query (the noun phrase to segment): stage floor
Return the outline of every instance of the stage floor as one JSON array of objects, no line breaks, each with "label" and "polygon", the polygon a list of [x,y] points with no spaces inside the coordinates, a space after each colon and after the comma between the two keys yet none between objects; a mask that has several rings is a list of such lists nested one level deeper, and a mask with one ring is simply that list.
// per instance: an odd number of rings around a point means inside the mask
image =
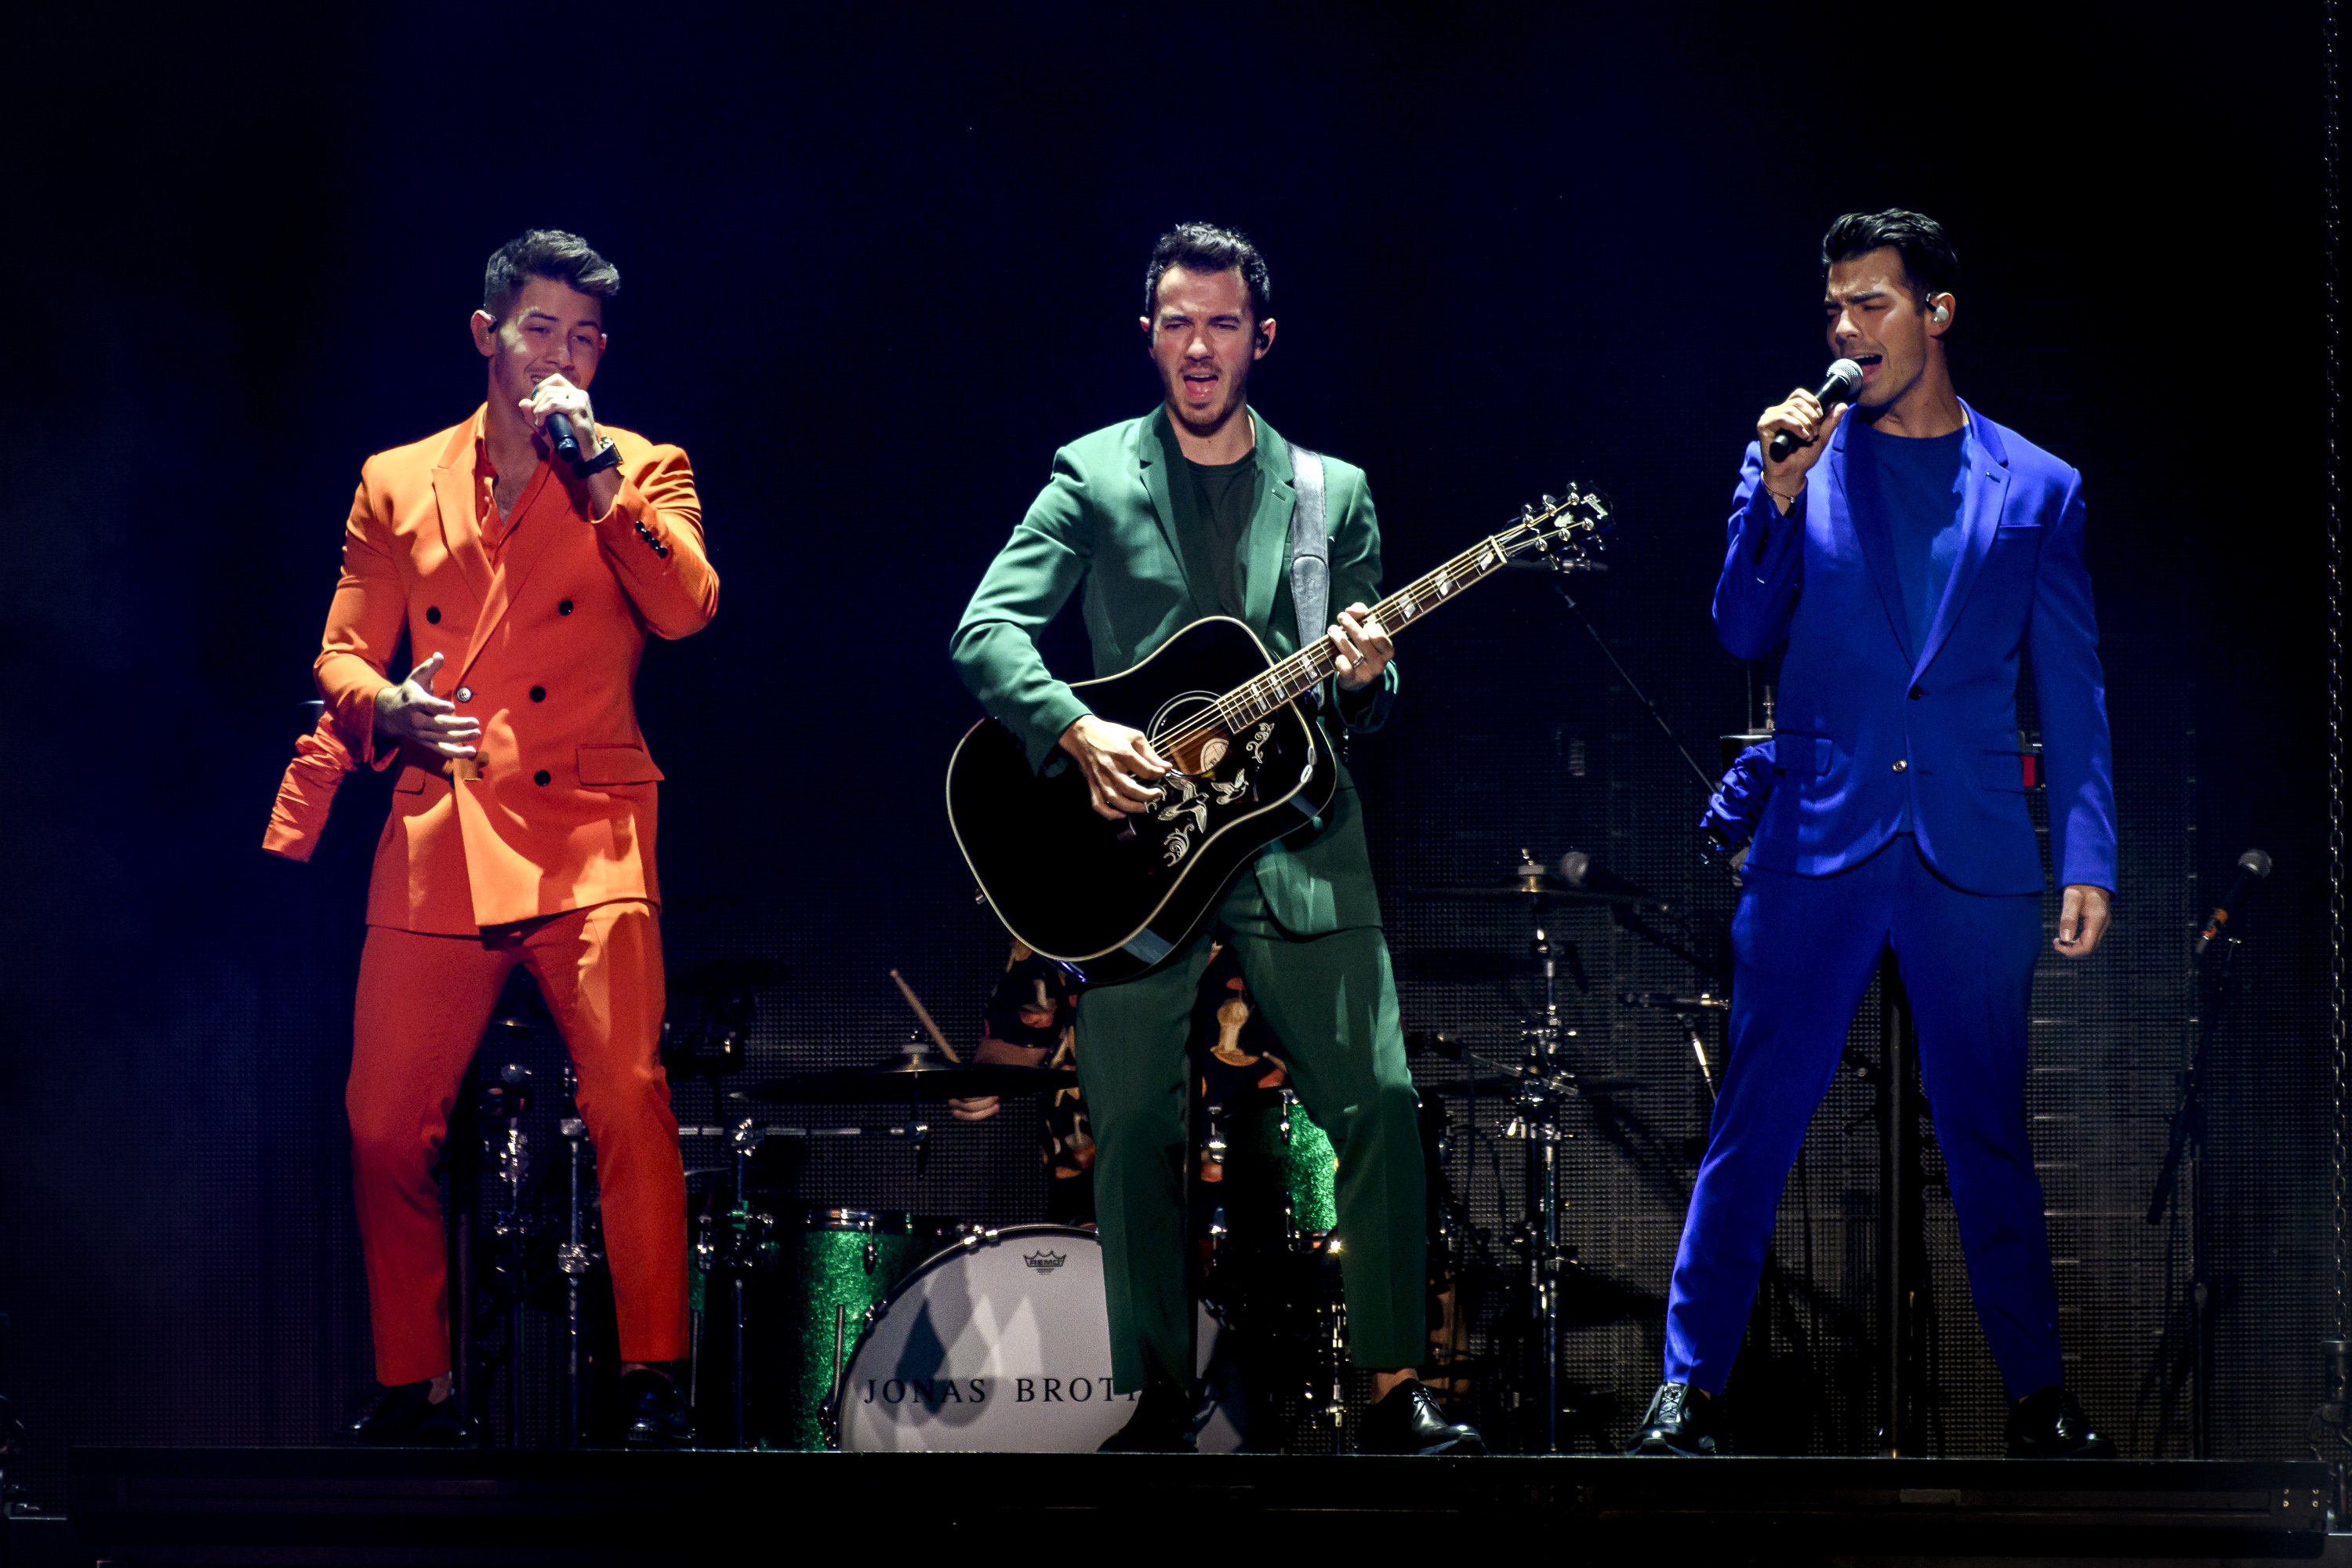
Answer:
[{"label": "stage floor", "polygon": [[1215,1561],[1237,1549],[1449,1548],[1448,1563],[1479,1561],[1521,1547],[1675,1562],[2318,1560],[2331,1553],[2323,1514],[2328,1471],[2317,1463],[1745,1458],[1675,1462],[1589,1457],[1450,1458],[1060,1455],[163,1448],[77,1448],[70,1457],[71,1531],[10,1520],[5,1563],[564,1564],[713,1563],[827,1547],[1009,1552]]}]

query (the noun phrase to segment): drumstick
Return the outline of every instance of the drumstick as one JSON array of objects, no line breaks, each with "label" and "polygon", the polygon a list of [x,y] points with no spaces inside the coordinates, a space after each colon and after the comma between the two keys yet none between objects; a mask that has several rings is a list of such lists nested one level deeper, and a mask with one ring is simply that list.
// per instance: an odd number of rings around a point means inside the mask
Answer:
[{"label": "drumstick", "polygon": [[894,968],[887,972],[924,1027],[950,1063],[961,1064],[961,1058],[919,998],[898,971]]}]

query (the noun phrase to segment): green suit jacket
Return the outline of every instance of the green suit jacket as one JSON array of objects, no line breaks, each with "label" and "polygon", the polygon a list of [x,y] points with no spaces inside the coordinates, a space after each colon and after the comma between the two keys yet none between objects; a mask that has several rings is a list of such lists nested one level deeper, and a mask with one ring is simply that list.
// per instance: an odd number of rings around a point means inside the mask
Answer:
[{"label": "green suit jacket", "polygon": [[[953,636],[950,648],[960,675],[988,713],[1010,726],[1036,768],[1066,762],[1055,745],[1065,729],[1089,710],[1078,693],[1045,668],[1034,637],[1084,582],[1083,611],[1097,677],[1129,669],[1185,626],[1217,611],[1213,584],[1189,582],[1170,492],[1170,470],[1180,454],[1161,407],[1151,414],[1088,434],[1055,453],[1051,479],[985,574]],[[1331,806],[1315,822],[1259,854],[1253,871],[1276,921],[1289,932],[1307,935],[1381,923],[1355,788],[1343,764]],[[1277,659],[1300,644],[1288,580],[1289,534],[1295,499],[1289,446],[1255,412],[1258,498],[1244,542],[1245,622]],[[1324,462],[1331,610],[1378,600],[1381,545],[1373,508],[1361,469],[1329,457]],[[1351,730],[1370,731],[1385,722],[1398,685],[1393,661],[1376,686],[1352,695],[1327,689],[1324,706]]]}]

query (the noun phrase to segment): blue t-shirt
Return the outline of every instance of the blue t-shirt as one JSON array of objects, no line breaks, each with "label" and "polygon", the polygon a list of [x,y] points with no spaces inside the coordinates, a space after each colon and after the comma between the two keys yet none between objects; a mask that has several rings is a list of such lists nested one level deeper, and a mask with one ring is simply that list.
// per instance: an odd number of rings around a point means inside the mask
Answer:
[{"label": "blue t-shirt", "polygon": [[1858,518],[1880,520],[1893,543],[1896,575],[1907,617],[1908,647],[1915,658],[1922,648],[1960,550],[1963,535],[1965,426],[1944,436],[1921,438],[1884,436],[1857,421],[1849,428],[1847,473],[1850,501]]},{"label": "blue t-shirt", "polygon": [[[1858,519],[1877,518],[1894,545],[1894,565],[1907,621],[1907,647],[1915,661],[1925,642],[1963,542],[1965,426],[1945,436],[1921,438],[1883,436],[1856,420],[1849,427],[1847,477],[1850,502]],[[1907,795],[1897,833],[1912,832]]]}]

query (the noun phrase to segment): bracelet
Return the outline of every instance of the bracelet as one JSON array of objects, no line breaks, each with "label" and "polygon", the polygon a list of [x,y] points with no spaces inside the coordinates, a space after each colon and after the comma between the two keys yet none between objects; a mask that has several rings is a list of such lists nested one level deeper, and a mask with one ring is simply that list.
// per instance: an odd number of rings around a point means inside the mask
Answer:
[{"label": "bracelet", "polygon": [[1789,495],[1784,495],[1761,483],[1759,479],[1759,487],[1766,493],[1788,506],[1793,506],[1804,492],[1801,485],[1799,491]]},{"label": "bracelet", "polygon": [[621,460],[616,443],[607,436],[593,455],[572,465],[575,477],[583,479],[600,471],[617,467]]}]

